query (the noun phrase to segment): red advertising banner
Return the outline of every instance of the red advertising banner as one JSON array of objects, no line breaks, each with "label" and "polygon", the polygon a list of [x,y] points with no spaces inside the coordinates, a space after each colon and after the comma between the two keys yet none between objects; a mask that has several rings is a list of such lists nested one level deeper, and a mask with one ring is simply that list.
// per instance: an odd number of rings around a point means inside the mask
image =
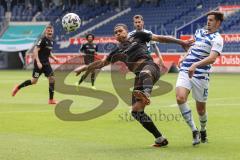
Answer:
[{"label": "red advertising banner", "polygon": [[222,36],[225,42],[240,42],[240,34],[222,34]]},{"label": "red advertising banner", "polygon": [[[221,34],[222,38],[223,36],[224,42],[230,43],[228,42],[240,42],[240,34]],[[188,40],[194,37],[191,35],[183,35],[179,38],[183,40]]]},{"label": "red advertising banner", "polygon": [[239,10],[240,9],[240,5],[228,5],[226,6],[221,6],[219,7],[219,11],[224,12],[230,11]]},{"label": "red advertising banner", "polygon": [[238,55],[222,55],[218,57],[214,64],[214,66],[229,66],[236,67],[240,67],[240,54]]},{"label": "red advertising banner", "polygon": [[[236,34],[238,33],[234,34],[221,34],[222,38],[223,36],[224,41],[228,43],[229,42],[240,42],[240,34]],[[113,37],[96,37],[94,41],[94,43],[98,44],[99,43],[117,43],[116,39]],[[87,42],[85,38],[71,38],[69,39],[70,43],[71,44],[82,44]],[[191,35],[182,35],[181,34],[180,39],[184,40],[188,40],[193,38],[193,36]]]},{"label": "red advertising banner", "polygon": [[[240,54],[226,54],[222,55],[218,57],[213,65],[214,66],[219,67],[217,66],[226,67],[240,67]],[[175,63],[176,64],[178,64],[178,61],[180,57],[180,55],[163,55],[164,62],[165,61],[171,61]]]},{"label": "red advertising banner", "polygon": [[[116,37],[97,37],[94,39],[94,43],[98,44],[99,43],[117,43],[116,39],[114,38]],[[87,42],[85,38],[78,37],[80,38],[70,38],[69,40],[70,44],[76,44],[74,45],[78,44],[82,44]]]},{"label": "red advertising banner", "polygon": [[[224,54],[220,56],[219,56],[213,66],[219,67],[217,66],[226,67],[240,67],[240,54]],[[62,64],[71,64],[69,65],[75,64],[79,65],[84,64],[83,56],[82,55],[74,54],[59,54],[55,55],[59,61],[59,63],[57,63],[50,59],[50,63],[53,64],[61,65]],[[167,62],[172,62],[175,64],[177,64],[180,57],[180,54],[170,54],[164,53],[163,56],[164,61]],[[32,63],[32,60],[31,55],[27,55],[26,58],[26,64],[28,64]],[[94,58],[98,59],[102,59],[107,54],[99,54]],[[70,61],[71,59],[71,63],[69,63]],[[155,58],[155,56],[152,57]]]}]

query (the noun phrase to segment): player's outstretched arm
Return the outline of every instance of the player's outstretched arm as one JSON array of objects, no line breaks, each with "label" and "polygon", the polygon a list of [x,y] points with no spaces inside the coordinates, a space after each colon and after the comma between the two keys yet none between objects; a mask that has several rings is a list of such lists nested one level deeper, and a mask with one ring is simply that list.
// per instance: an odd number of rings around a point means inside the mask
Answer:
[{"label": "player's outstretched arm", "polygon": [[173,38],[175,37],[167,36],[157,35],[153,34],[152,36],[152,40],[155,41],[157,41],[163,43],[175,43],[180,45],[184,48],[183,49],[187,51],[193,42],[191,41],[184,41],[179,39]]},{"label": "player's outstretched arm", "polygon": [[87,74],[87,72],[89,73],[96,69],[99,69],[109,64],[109,62],[105,59],[101,60],[99,60],[89,64],[90,65],[85,65],[78,68],[73,71],[76,73],[76,77],[77,76],[83,72],[86,71]]}]

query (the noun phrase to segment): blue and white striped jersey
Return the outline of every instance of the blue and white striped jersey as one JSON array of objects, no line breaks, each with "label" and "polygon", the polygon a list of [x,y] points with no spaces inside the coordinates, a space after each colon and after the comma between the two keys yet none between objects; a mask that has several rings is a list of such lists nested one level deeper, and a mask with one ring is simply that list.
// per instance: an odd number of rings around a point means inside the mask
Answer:
[{"label": "blue and white striped jersey", "polygon": [[[194,63],[200,61],[205,58],[208,57],[211,51],[215,51],[220,54],[222,53],[223,45],[223,39],[219,33],[220,32],[216,32],[208,34],[208,32],[206,29],[202,28],[203,29],[198,29],[195,34],[195,42],[193,46],[191,46],[188,52],[189,52],[187,56],[183,61],[180,68],[180,71],[188,72],[188,68]],[[211,65],[205,65],[207,66],[197,67],[193,77],[200,79],[209,79],[209,70],[211,69]]]},{"label": "blue and white striped jersey", "polygon": [[[157,42],[153,41],[148,42],[146,43],[148,50],[148,54],[152,53],[151,52],[151,45],[155,44]],[[128,33],[128,37],[132,36],[135,32],[136,33],[137,30],[134,30]],[[153,34],[152,31],[144,29],[142,30],[140,30],[146,33]]]}]

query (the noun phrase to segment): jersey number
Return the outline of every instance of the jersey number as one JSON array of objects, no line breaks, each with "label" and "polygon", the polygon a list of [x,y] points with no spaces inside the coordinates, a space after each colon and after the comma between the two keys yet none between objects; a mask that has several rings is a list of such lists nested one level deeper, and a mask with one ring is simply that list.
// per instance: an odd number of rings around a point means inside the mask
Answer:
[{"label": "jersey number", "polygon": [[203,96],[206,97],[208,96],[208,89],[204,89],[204,91]]}]

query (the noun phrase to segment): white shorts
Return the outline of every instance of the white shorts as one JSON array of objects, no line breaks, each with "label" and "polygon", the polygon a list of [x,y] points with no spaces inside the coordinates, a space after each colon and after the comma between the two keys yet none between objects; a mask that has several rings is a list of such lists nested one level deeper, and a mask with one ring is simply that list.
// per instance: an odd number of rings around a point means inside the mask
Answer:
[{"label": "white shorts", "polygon": [[208,94],[209,80],[203,79],[198,79],[194,77],[193,76],[191,80],[186,72],[179,72],[178,78],[176,83],[176,87],[183,87],[189,90],[190,92],[192,89],[192,96],[196,101],[201,102],[206,102],[208,97]]}]

